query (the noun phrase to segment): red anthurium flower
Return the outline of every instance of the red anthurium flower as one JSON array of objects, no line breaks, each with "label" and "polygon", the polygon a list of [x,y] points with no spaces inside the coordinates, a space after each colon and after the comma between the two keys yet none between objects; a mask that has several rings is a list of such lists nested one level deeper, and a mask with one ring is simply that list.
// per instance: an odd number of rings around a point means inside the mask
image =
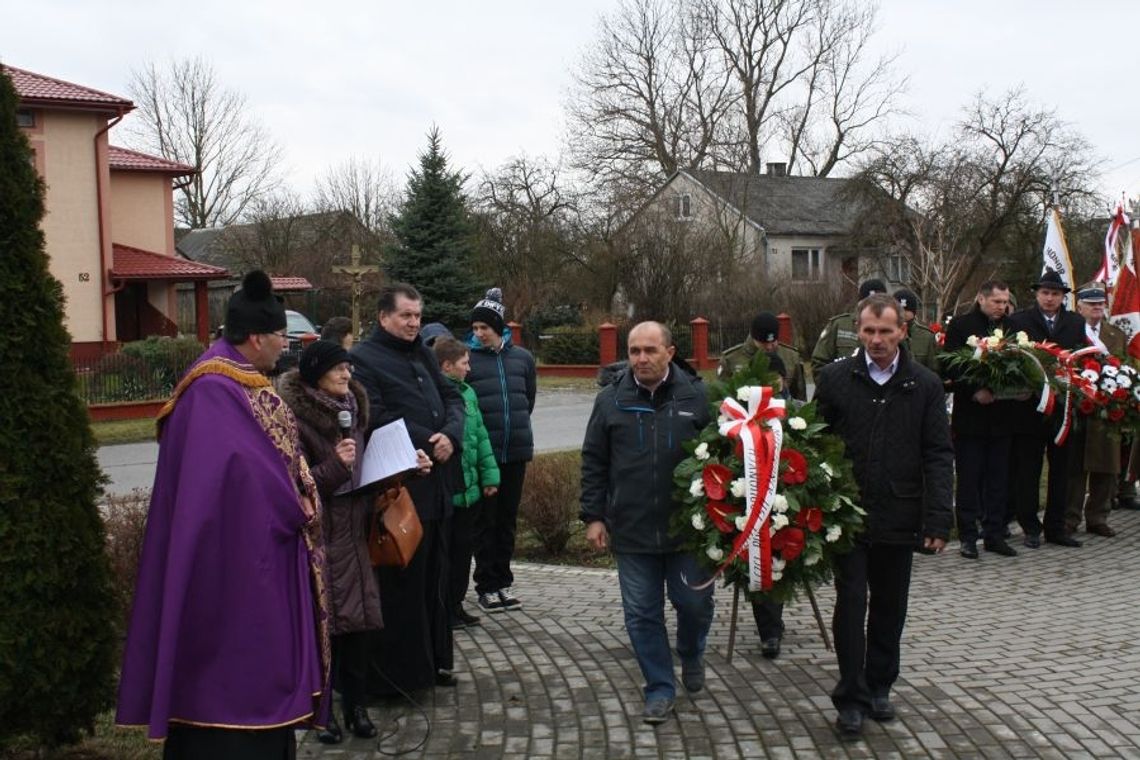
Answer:
[{"label": "red anthurium flower", "polygon": [[1122,388],[1117,388],[1112,394],[1112,398],[1119,401],[1127,400],[1129,395],[1128,391]]},{"label": "red anthurium flower", "polygon": [[723,501],[726,497],[726,487],[733,479],[733,472],[727,467],[720,464],[708,464],[703,468],[702,479],[706,496],[712,501]]},{"label": "red anthurium flower", "polygon": [[942,332],[943,328],[941,322],[935,321],[929,324],[929,328],[933,333],[938,333]]},{"label": "red anthurium flower", "polygon": [[787,468],[781,477],[783,482],[788,485],[794,485],[803,483],[807,480],[808,472],[808,467],[806,458],[799,452],[793,449],[784,449],[780,455],[781,461],[787,463]]},{"label": "red anthurium flower", "polygon": [[1107,416],[1110,421],[1117,422],[1121,420],[1125,416],[1125,411],[1117,406],[1117,408],[1108,409]]},{"label": "red anthurium flower", "polygon": [[706,511],[716,528],[723,533],[730,533],[735,532],[735,516],[740,514],[741,510],[719,501],[710,501],[706,503]]},{"label": "red anthurium flower", "polygon": [[823,524],[823,513],[821,509],[817,507],[809,507],[801,510],[796,516],[795,521],[796,525],[806,528],[812,532],[819,532]]},{"label": "red anthurium flower", "polygon": [[805,545],[805,537],[802,529],[794,527],[785,527],[772,536],[771,543],[772,550],[780,552],[781,557],[787,562],[791,562],[801,554]]},{"label": "red anthurium flower", "polygon": [[1085,398],[1080,401],[1078,405],[1078,410],[1081,414],[1088,415],[1092,414],[1095,408],[1095,404],[1092,400]]},{"label": "red anthurium flower", "polygon": [[1093,359],[1086,359],[1081,366],[1085,370],[1091,370],[1098,373],[1101,371],[1101,365]]},{"label": "red anthurium flower", "polygon": [[1121,366],[1121,362],[1119,358],[1111,355],[1106,359],[1106,363],[1114,367],[1118,368]]}]

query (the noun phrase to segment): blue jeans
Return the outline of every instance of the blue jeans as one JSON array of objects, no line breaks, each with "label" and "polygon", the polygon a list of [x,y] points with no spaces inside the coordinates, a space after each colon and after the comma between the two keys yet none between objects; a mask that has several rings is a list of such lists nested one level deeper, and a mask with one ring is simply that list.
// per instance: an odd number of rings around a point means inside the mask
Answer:
[{"label": "blue jeans", "polygon": [[682,663],[696,663],[702,658],[714,612],[714,585],[697,592],[689,584],[700,584],[709,577],[689,553],[675,552],[664,554],[646,554],[620,553],[616,555],[625,623],[639,666],[646,681],[644,689],[645,699],[674,697],[676,692],[672,658],[665,621],[664,600],[666,587],[669,598],[677,612],[677,651]]}]

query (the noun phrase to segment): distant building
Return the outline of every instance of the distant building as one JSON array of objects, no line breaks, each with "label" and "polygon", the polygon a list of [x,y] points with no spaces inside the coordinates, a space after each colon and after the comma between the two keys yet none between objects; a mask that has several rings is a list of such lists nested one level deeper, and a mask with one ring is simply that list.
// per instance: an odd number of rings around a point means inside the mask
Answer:
[{"label": "distant building", "polygon": [[119,343],[157,334],[170,335],[177,333],[176,283],[195,283],[196,303],[201,306],[195,325],[197,338],[205,343],[210,336],[206,311],[207,281],[227,277],[226,269],[190,261],[176,254],[173,227],[173,183],[196,172],[192,167],[110,145],[107,133],[135,106],[129,100],[86,87],[2,64],[0,68],[13,82],[19,98],[17,118],[33,149],[35,166],[46,185],[44,231],[50,271],[63,285],[66,302],[66,325],[72,337],[72,355],[77,358],[95,356],[115,349]]}]

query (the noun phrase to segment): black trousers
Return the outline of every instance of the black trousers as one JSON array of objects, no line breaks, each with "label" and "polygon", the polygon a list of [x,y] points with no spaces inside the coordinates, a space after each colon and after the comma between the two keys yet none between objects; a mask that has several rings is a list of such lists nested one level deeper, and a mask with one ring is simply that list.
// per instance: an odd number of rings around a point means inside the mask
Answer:
[{"label": "black trousers", "polygon": [[499,463],[500,475],[500,485],[497,495],[483,499],[482,513],[476,546],[474,579],[477,593],[492,593],[513,585],[513,574],[510,567],[515,545],[518,514],[527,462]]},{"label": "black trousers", "polygon": [[782,638],[784,627],[782,616],[784,603],[766,600],[751,601],[752,609],[759,636],[762,642],[772,638]]},{"label": "black trousers", "polygon": [[979,522],[982,528],[981,535],[988,541],[1003,539],[1010,473],[1011,437],[956,436],[954,442],[957,479],[956,500],[956,514],[959,536],[963,543],[976,542],[979,537]]},{"label": "black trousers", "polygon": [[872,696],[887,696],[899,674],[901,638],[906,616],[913,555],[912,546],[857,543],[851,552],[837,557],[835,567],[836,602],[833,620],[833,630],[841,679],[831,694],[833,703],[838,709],[857,708],[867,711]]},{"label": "black trousers", "polygon": [[163,749],[163,760],[294,760],[296,753],[294,726],[261,730],[249,730],[194,726],[171,723]]},{"label": "black trousers", "polygon": [[331,640],[332,654],[332,670],[333,686],[340,694],[346,711],[350,711],[354,706],[365,705],[367,700],[367,675],[370,644],[375,634],[371,631],[358,631],[334,635]]},{"label": "black trousers", "polygon": [[454,607],[459,607],[467,594],[471,572],[471,564],[474,554],[483,507],[483,499],[468,507],[456,507],[452,520],[449,595]]},{"label": "black trousers", "polygon": [[423,536],[421,543],[407,568],[381,567],[377,569],[384,628],[372,636],[367,686],[370,694],[383,697],[433,686],[438,671],[453,669],[453,644],[449,616],[451,608],[448,586],[450,519],[422,520]]},{"label": "black trousers", "polygon": [[[1026,535],[1039,536],[1043,530],[1046,538],[1065,536],[1065,519],[1068,473],[1068,444],[1057,446],[1052,442],[1055,434],[1054,425],[1042,424],[1039,428],[1035,428],[1032,435],[1015,435],[1012,442],[1010,477],[1010,486],[1016,519]],[[1043,466],[1043,455],[1048,457],[1049,467],[1044,523],[1039,518],[1040,500],[1039,491]]]}]

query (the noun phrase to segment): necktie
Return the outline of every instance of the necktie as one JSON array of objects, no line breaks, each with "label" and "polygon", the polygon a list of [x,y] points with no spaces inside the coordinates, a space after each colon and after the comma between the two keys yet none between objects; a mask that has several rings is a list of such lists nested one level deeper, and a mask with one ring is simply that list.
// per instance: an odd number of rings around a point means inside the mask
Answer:
[{"label": "necktie", "polygon": [[1050,317],[1046,318],[1047,328],[1048,335],[1052,335],[1054,328],[1054,318]]}]

